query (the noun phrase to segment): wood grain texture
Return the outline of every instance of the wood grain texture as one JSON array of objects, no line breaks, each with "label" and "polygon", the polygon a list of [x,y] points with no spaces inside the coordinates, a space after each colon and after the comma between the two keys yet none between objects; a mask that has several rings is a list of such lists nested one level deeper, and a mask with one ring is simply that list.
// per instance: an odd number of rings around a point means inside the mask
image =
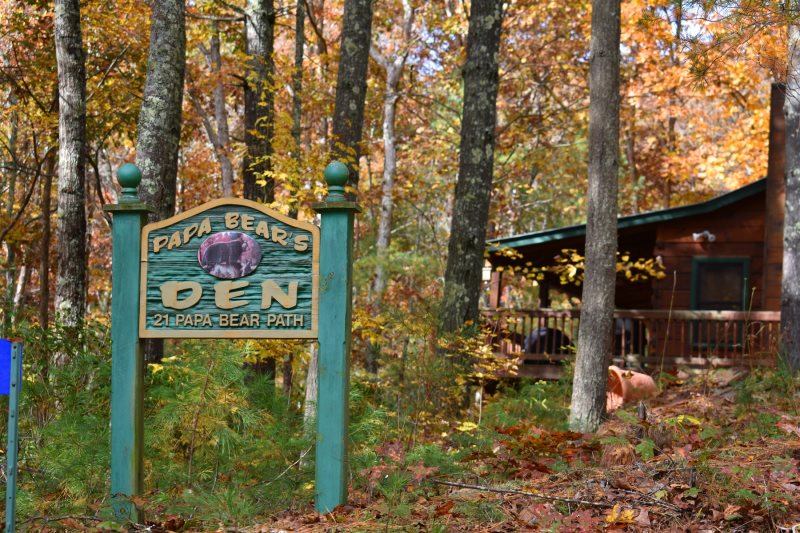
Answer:
[{"label": "wood grain texture", "polygon": [[[148,225],[143,229],[139,331],[142,338],[316,338],[318,329],[319,267],[319,229],[312,224],[292,219],[252,201],[228,198],[213,201],[166,220]],[[226,231],[239,232],[254,239],[261,248],[261,259],[254,271],[234,280],[219,279],[206,272],[198,260],[198,249],[209,236]],[[202,294],[198,302],[184,310],[165,307],[162,300],[161,285],[171,281],[194,282],[201,284]],[[286,310],[274,299],[268,309],[262,309],[262,282],[272,280],[286,292],[290,282],[298,282],[296,305]],[[226,281],[247,282],[232,299],[243,304],[233,309],[220,309],[215,298],[215,285]],[[184,230],[194,224],[200,225],[206,219],[210,225],[210,232],[184,240]],[[173,239],[177,231],[181,246],[165,245],[155,252],[153,242]],[[237,225],[226,224],[225,216],[228,212],[240,215]],[[266,222],[269,238],[256,232],[259,222]],[[242,214],[252,217],[252,223],[243,228]],[[237,317],[235,324],[226,324],[224,315]],[[179,299],[185,299],[191,291],[180,292]],[[155,315],[169,315],[166,319]]]}]

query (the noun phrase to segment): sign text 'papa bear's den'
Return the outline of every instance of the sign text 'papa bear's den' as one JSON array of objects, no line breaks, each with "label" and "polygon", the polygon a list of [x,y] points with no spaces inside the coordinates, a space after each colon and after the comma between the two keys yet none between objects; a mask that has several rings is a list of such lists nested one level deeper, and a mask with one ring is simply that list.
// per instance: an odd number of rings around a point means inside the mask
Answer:
[{"label": "sign text 'papa bear's den'", "polygon": [[195,337],[200,338],[316,338],[318,311],[318,254],[319,232],[317,226],[292,219],[254,202],[236,199],[224,199],[209,203],[166,220],[146,226],[143,231],[142,254],[142,296],[140,300],[140,336],[147,338]]}]

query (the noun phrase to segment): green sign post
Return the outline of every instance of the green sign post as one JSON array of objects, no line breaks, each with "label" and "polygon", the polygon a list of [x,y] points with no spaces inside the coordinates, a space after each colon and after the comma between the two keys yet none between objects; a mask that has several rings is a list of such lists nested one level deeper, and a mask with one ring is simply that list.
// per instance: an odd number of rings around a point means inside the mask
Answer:
[{"label": "green sign post", "polygon": [[360,210],[355,202],[347,201],[344,195],[344,186],[348,177],[348,169],[343,163],[335,162],[328,165],[325,171],[325,178],[329,188],[329,194],[325,202],[313,206],[321,215],[321,256],[320,267],[321,281],[319,343],[317,419],[316,474],[316,490],[315,507],[320,512],[329,512],[346,501],[347,493],[348,398],[349,390],[349,360],[351,349],[352,258],[354,214]]},{"label": "green sign post", "polygon": [[319,367],[316,504],[319,511],[329,511],[346,500],[347,427],[351,310],[353,221],[359,206],[343,197],[348,168],[340,163],[331,163],[324,173],[330,190],[326,201],[313,207],[321,214],[321,231],[314,225],[294,220],[255,202],[230,198],[213,201],[171,218],[144,226],[149,207],[141,203],[136,192],[142,173],[132,164],[123,165],[117,175],[123,190],[118,203],[104,208],[113,214],[112,323],[111,489],[113,510],[117,520],[139,522],[142,516],[134,498],[142,492],[143,437],[142,396],[144,366],[140,338],[320,338]]},{"label": "green sign post", "polygon": [[139,338],[137,315],[139,308],[140,266],[140,235],[148,213],[153,210],[139,200],[137,189],[142,177],[140,170],[133,164],[124,164],[118,171],[118,178],[122,191],[117,204],[104,206],[104,210],[113,213],[112,243],[112,387],[111,410],[111,498],[113,511],[117,520],[137,522],[141,521],[141,514],[132,498],[142,493],[143,483],[143,376],[144,366],[142,350]]}]

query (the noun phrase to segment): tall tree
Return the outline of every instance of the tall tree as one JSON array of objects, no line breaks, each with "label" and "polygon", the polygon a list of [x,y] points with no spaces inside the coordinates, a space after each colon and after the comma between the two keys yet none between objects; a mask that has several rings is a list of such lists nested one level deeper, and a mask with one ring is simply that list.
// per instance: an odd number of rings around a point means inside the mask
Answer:
[{"label": "tall tree", "polygon": [[[399,26],[400,32],[398,40],[390,40],[386,34],[378,42],[388,42],[389,50],[382,51],[376,42],[370,48],[370,55],[383,71],[385,76],[383,106],[383,116],[382,131],[384,152],[380,207],[380,215],[376,239],[376,247],[377,262],[372,287],[375,306],[381,307],[386,284],[385,264],[387,252],[389,248],[393,218],[395,177],[397,165],[397,152],[395,128],[397,103],[400,95],[398,89],[399,83],[410,51],[411,35],[414,17],[414,9],[411,4],[411,0],[402,0],[402,21]],[[367,369],[373,373],[377,372],[377,359],[380,352],[380,345],[368,339],[366,353]],[[390,29],[388,33],[398,26],[393,19],[389,18]]]},{"label": "tall tree", "polygon": [[162,219],[174,215],[184,85],[186,44],[184,2],[175,0],[154,0],[153,5],[149,50],[143,100],[139,117],[136,162],[142,172],[142,181],[140,187],[140,198],[156,209],[155,218]]},{"label": "tall tree", "polygon": [[[297,0],[295,6],[295,42],[294,69],[292,73],[292,126],[291,131],[294,144],[293,156],[298,176],[300,175],[302,162],[302,105],[303,71],[305,40],[305,9],[303,0]],[[290,398],[294,379],[293,368],[293,355],[291,350],[284,355],[282,364],[283,392],[285,397]],[[296,195],[289,200],[289,216],[296,219],[298,211],[298,199]],[[308,345],[312,349],[313,341]]]},{"label": "tall tree", "polygon": [[[9,219],[13,216],[18,171],[16,163],[18,158],[17,149],[19,114],[15,111],[11,115],[7,145],[8,160],[4,165],[7,177],[5,187],[7,192],[6,209],[6,214]],[[5,274],[6,290],[3,321],[3,337],[9,337],[12,322],[13,296],[13,283],[15,272],[15,253],[13,245],[6,241],[6,270]],[[10,92],[9,100],[12,107],[15,103],[16,97]]]},{"label": "tall tree", "polygon": [[[186,42],[184,2],[176,0],[154,0],[151,21],[150,43],[143,100],[139,116],[136,162],[142,172],[142,179],[139,190],[141,199],[156,209],[150,219],[159,220],[173,216],[175,211],[178,159],[182,120],[182,110],[186,54]],[[163,339],[150,339],[145,344],[145,357],[150,361],[158,361],[163,355]]]},{"label": "tall tree", "polygon": [[385,274],[382,260],[389,247],[393,213],[393,194],[397,161],[397,155],[395,129],[396,109],[399,96],[398,85],[410,51],[409,48],[414,15],[414,11],[410,0],[402,0],[403,9],[400,42],[394,44],[394,54],[383,54],[375,44],[370,47],[370,55],[384,71],[386,77],[385,82],[383,121],[382,127],[384,150],[384,159],[380,208],[380,215],[376,243],[376,251],[379,259],[373,284],[376,300],[381,298],[385,288]]},{"label": "tall tree", "polygon": [[49,325],[50,281],[50,255],[51,233],[51,198],[52,180],[55,158],[50,156],[42,181],[41,198],[42,222],[42,233],[40,246],[39,283],[39,324],[41,328],[47,329]]},{"label": "tall tree", "polygon": [[[242,165],[244,198],[270,204],[274,199],[273,157],[274,113],[274,81],[275,67],[273,55],[274,49],[275,13],[273,0],[247,0],[245,11],[245,49],[247,56],[247,66],[244,87],[244,121],[246,150]],[[255,372],[274,380],[276,373],[276,361],[272,356],[251,366]]]},{"label": "tall tree", "polygon": [[86,86],[85,59],[82,43],[79,0],[56,0],[54,24],[59,92],[59,129],[57,226],[58,253],[59,257],[55,305],[57,316],[63,324],[70,326],[80,326],[83,322],[86,305],[86,268],[87,260],[86,247],[85,174],[86,132]]},{"label": "tall tree", "polygon": [[372,0],[345,0],[340,43],[340,59],[338,68],[335,103],[331,143],[331,158],[347,164],[350,171],[349,185],[356,189],[358,184],[358,166],[363,125],[365,100],[367,87],[367,76],[371,36],[373,8]]},{"label": "tall tree", "polygon": [[499,80],[498,57],[503,11],[503,0],[476,0],[471,7],[467,40],[467,60],[463,71],[464,89],[458,180],[456,185],[445,277],[445,307],[443,311],[443,326],[446,331],[455,331],[469,321],[477,322],[482,266],[483,268],[486,230],[492,189],[495,141],[496,107]]},{"label": "tall tree", "polygon": [[[784,352],[789,365],[795,372],[800,370],[800,263],[800,186],[800,24],[793,22],[789,24],[788,45],[788,67],[784,109],[786,128],[786,149],[784,235],[782,281],[781,316],[781,332]],[[800,13],[800,1],[794,0],[790,4],[790,13]]]},{"label": "tall tree", "polygon": [[208,48],[201,44],[200,49],[206,59],[210,71],[213,77],[213,96],[212,100],[214,123],[212,124],[211,116],[203,107],[200,100],[191,88],[186,92],[193,107],[202,120],[208,138],[213,147],[216,158],[220,165],[220,171],[223,197],[228,197],[232,196],[234,176],[233,166],[230,155],[230,139],[222,63],[221,43],[219,26],[217,21],[213,21],[211,27],[211,35]]},{"label": "tall tree", "polygon": [[588,199],[585,274],[582,296],[582,308],[569,425],[576,431],[593,431],[597,429],[605,412],[608,357],[611,350],[616,271],[617,225],[617,201],[619,158],[620,62],[620,0],[593,0],[592,9],[589,88],[590,92],[589,127]]},{"label": "tall tree", "polygon": [[273,0],[247,0],[245,19],[245,50],[248,57],[244,89],[244,119],[246,151],[243,162],[243,182],[245,198],[265,202],[274,201],[273,156],[274,110],[274,37],[275,13]]}]

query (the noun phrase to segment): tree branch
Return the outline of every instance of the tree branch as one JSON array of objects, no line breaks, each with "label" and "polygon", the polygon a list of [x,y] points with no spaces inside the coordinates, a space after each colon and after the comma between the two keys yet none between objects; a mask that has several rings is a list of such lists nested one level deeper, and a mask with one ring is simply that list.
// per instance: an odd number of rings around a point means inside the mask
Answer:
[{"label": "tree branch", "polygon": [[431,483],[456,487],[472,489],[504,494],[516,494],[534,497],[546,500],[598,507],[610,508],[614,505],[607,503],[554,496],[514,489],[497,488],[493,487],[432,479]]},{"label": "tree branch", "polygon": [[308,18],[313,30],[319,41],[322,53],[327,55],[327,43],[315,19],[310,6],[307,0],[303,0]]}]

